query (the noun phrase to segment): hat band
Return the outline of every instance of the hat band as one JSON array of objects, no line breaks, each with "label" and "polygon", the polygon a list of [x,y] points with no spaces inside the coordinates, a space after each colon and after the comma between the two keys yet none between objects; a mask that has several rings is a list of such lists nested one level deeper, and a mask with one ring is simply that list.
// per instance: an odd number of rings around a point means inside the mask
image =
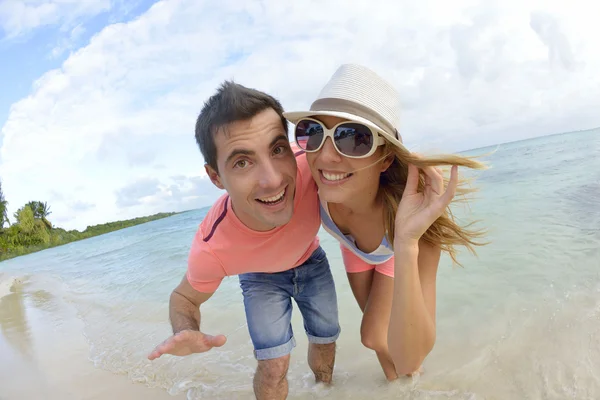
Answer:
[{"label": "hat band", "polygon": [[400,141],[402,140],[397,129],[378,113],[372,109],[349,100],[337,98],[322,98],[313,102],[309,111],[321,111],[325,112],[330,111],[344,112],[358,116],[368,120],[380,127],[390,134],[394,134]]}]

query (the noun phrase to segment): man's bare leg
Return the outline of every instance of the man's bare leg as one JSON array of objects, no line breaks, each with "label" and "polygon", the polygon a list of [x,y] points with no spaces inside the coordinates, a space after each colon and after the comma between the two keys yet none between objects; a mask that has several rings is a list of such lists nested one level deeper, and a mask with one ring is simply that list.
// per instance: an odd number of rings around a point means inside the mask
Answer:
[{"label": "man's bare leg", "polygon": [[287,398],[288,392],[287,372],[289,367],[290,354],[279,358],[268,360],[259,360],[253,383],[255,395],[258,400],[283,400]]},{"label": "man's bare leg", "polygon": [[309,343],[308,356],[308,363],[315,376],[316,382],[322,382],[330,385],[332,379],[335,358],[336,343],[324,344],[319,344]]}]

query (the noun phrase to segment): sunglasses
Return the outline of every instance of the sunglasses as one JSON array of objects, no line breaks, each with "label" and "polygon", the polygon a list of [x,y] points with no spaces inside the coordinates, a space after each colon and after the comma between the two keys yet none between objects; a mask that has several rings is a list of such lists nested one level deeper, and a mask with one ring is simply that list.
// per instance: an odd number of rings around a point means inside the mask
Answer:
[{"label": "sunglasses", "polygon": [[368,157],[374,153],[378,146],[383,145],[385,141],[381,134],[390,135],[359,122],[347,121],[341,122],[329,129],[320,121],[310,118],[305,118],[300,120],[296,123],[294,133],[296,142],[301,149],[307,152],[315,152],[320,150],[325,142],[326,138],[330,137],[337,152],[344,156],[351,158],[363,158]]}]

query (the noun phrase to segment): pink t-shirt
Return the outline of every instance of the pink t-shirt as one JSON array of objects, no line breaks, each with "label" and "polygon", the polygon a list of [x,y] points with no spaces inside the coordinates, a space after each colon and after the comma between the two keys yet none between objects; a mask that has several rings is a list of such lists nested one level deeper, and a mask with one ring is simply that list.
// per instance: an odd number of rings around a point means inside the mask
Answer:
[{"label": "pink t-shirt", "polygon": [[232,210],[229,196],[225,194],[213,205],[201,223],[192,244],[188,261],[187,277],[193,288],[201,292],[211,293],[216,290],[225,276],[231,276],[249,272],[278,272],[288,270],[300,265],[309,258],[319,245],[318,231],[320,227],[320,214],[317,187],[313,179],[304,153],[292,144],[298,166],[293,216],[288,224],[265,232],[252,231],[240,221]]}]

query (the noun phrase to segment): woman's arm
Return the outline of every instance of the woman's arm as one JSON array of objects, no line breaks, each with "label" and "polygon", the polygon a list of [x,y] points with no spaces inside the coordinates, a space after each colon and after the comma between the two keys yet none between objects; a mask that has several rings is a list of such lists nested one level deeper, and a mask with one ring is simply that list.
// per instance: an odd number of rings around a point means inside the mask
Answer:
[{"label": "woman's arm", "polygon": [[402,242],[395,244],[395,269],[394,290],[390,322],[388,330],[388,347],[398,375],[410,374],[417,370],[434,346],[436,334],[435,312],[436,308],[436,279],[441,250],[422,241]]},{"label": "woman's arm", "polygon": [[427,230],[444,211],[454,196],[458,180],[457,166],[452,166],[449,186],[445,191],[442,175],[437,169],[430,167],[423,168],[425,186],[419,192],[419,170],[415,165],[409,165],[407,183],[395,217],[395,235],[394,240],[395,262],[395,275],[392,308],[388,333],[388,346],[398,374],[411,373],[419,368],[424,359],[431,350],[435,342],[435,283],[440,254],[440,250],[425,243],[422,236]]}]

